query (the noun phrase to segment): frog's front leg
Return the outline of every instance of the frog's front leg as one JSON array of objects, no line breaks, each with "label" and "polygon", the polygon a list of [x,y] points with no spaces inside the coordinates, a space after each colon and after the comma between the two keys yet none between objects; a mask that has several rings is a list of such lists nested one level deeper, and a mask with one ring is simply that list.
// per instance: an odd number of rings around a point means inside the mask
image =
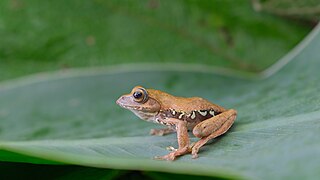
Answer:
[{"label": "frog's front leg", "polygon": [[196,125],[193,129],[193,133],[196,137],[201,138],[198,142],[196,142],[192,148],[192,158],[197,158],[199,149],[211,139],[215,138],[223,134],[231,127],[234,122],[236,118],[237,112],[236,110],[230,109],[218,115],[204,121]]},{"label": "frog's front leg", "polygon": [[151,129],[150,132],[151,135],[163,136],[171,133],[175,132],[175,129],[169,128],[164,128],[162,129]]},{"label": "frog's front leg", "polygon": [[165,119],[165,123],[174,125],[176,127],[177,135],[178,142],[179,148],[168,154],[164,156],[159,156],[155,157],[156,159],[169,160],[173,160],[177,157],[191,152],[189,146],[190,142],[188,134],[187,123],[178,119],[170,118],[166,120]]}]

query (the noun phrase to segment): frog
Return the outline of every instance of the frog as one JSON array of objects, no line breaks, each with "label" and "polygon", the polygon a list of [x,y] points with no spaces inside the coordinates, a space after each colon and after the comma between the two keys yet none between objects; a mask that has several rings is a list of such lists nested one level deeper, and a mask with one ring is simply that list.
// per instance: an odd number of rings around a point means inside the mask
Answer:
[{"label": "frog", "polygon": [[[234,109],[227,109],[221,106],[212,103],[206,99],[199,97],[185,97],[175,96],[160,90],[152,89],[147,89],[141,86],[135,86],[129,94],[125,94],[119,97],[116,103],[120,106],[131,111],[142,120],[159,124],[164,125],[166,128],[158,129],[151,129],[149,134],[161,136],[176,132],[177,136],[178,145],[177,149],[171,146],[166,148],[172,152],[162,156],[155,156],[154,159],[173,161],[178,157],[190,153],[193,159],[198,158],[199,149],[204,146],[208,141],[226,133],[233,124],[237,116],[237,111]],[[192,134],[200,140],[190,144],[189,134],[188,131],[192,131]]]}]

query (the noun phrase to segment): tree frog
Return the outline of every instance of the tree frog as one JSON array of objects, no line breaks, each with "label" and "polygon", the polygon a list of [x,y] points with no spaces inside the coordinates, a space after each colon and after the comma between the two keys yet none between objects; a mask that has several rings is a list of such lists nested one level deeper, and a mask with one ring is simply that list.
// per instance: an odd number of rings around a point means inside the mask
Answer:
[{"label": "tree frog", "polygon": [[[160,135],[160,136],[174,132],[177,132],[178,150],[171,147],[168,148],[173,151],[163,156],[156,156],[155,159],[168,160],[174,160],[179,156],[190,153],[192,154],[192,158],[197,158],[199,149],[211,139],[215,138],[223,134],[231,127],[235,120],[237,115],[237,111],[233,109],[226,109],[218,105],[212,103],[205,99],[198,97],[190,97],[190,98],[174,96],[162,91],[153,89],[146,89],[140,86],[136,86],[132,90],[130,94],[123,95],[115,102],[120,106],[133,112],[137,116],[143,120],[150,122],[158,123],[167,126],[163,129],[151,129],[150,134],[153,135]],[[192,130],[193,135],[201,139],[190,145],[188,130]]]}]

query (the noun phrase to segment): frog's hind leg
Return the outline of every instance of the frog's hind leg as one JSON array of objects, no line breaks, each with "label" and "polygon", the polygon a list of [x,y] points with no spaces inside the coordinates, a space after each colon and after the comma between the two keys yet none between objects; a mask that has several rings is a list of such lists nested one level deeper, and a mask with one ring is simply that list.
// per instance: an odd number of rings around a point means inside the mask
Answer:
[{"label": "frog's hind leg", "polygon": [[192,158],[197,158],[199,149],[211,139],[215,138],[223,134],[231,127],[234,122],[236,118],[237,112],[236,110],[230,109],[218,115],[204,121],[195,126],[193,130],[193,134],[197,137],[201,139],[192,146]]},{"label": "frog's hind leg", "polygon": [[163,136],[171,133],[176,132],[176,130],[171,128],[165,128],[161,129],[151,129],[150,131],[150,135],[152,135]]}]

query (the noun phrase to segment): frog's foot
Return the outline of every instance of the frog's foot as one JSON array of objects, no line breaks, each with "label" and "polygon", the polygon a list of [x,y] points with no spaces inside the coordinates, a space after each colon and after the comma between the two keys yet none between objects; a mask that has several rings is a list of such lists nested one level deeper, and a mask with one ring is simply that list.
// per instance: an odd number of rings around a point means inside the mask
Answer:
[{"label": "frog's foot", "polygon": [[169,134],[173,132],[175,132],[175,130],[173,129],[167,128],[163,128],[165,129],[151,129],[150,131],[150,135],[165,136],[163,135]]},{"label": "frog's foot", "polygon": [[157,156],[153,159],[161,160],[165,160],[172,161],[176,159],[176,157],[181,156],[185,154],[190,153],[190,149],[188,146],[183,148],[177,149],[177,150],[170,153],[164,156]]},{"label": "frog's foot", "polygon": [[159,160],[164,160],[171,161],[175,160],[176,156],[175,157],[173,153],[170,153],[164,156],[155,156],[154,159]]},{"label": "frog's foot", "polygon": [[192,159],[194,159],[198,158],[198,154],[199,148],[193,148],[192,151],[191,155],[192,153]]}]

